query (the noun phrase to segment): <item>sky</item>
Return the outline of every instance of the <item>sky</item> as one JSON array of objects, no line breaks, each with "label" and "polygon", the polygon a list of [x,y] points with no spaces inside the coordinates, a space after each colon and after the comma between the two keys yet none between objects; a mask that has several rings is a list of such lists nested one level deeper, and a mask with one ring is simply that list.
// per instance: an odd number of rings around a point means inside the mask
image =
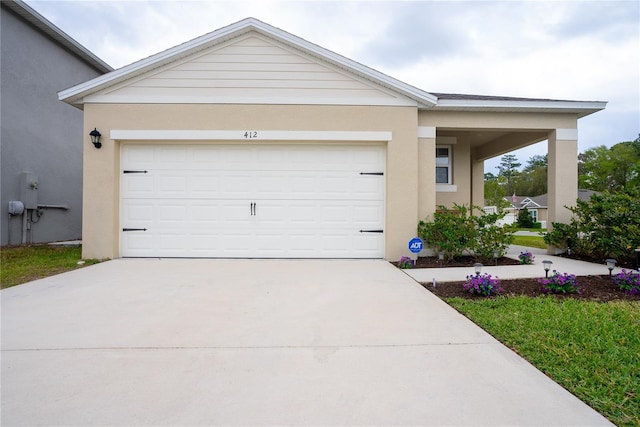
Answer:
[{"label": "sky", "polygon": [[[579,120],[579,153],[599,145],[611,146],[617,143],[636,139],[640,131],[640,1],[622,1],[341,1],[197,1],[148,1],[26,0],[27,4],[115,69],[119,68],[248,17],[253,17],[425,91],[587,101],[608,101],[606,109]],[[546,153],[547,143],[543,142],[514,152],[523,166],[531,156]],[[500,158],[485,161],[485,171],[494,172]]]}]

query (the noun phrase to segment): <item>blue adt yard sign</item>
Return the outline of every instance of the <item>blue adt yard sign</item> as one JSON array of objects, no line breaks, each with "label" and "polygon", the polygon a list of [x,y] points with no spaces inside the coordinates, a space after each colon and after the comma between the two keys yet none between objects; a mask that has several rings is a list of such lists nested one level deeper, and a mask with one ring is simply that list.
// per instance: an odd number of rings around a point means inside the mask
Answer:
[{"label": "blue adt yard sign", "polygon": [[409,249],[412,253],[419,253],[423,248],[423,242],[420,238],[416,237],[409,241],[408,247]]}]

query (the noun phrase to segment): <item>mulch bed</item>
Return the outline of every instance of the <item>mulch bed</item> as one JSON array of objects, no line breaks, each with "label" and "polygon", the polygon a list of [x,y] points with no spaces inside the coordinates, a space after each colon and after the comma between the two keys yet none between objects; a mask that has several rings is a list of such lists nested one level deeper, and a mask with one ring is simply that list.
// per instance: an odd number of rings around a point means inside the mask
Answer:
[{"label": "mulch bed", "polygon": [[[601,276],[578,276],[577,279],[579,285],[582,290],[582,294],[553,294],[554,297],[560,299],[569,298],[573,298],[603,302],[618,300],[633,301],[640,301],[640,295],[636,295],[628,294],[618,289],[608,275]],[[501,296],[516,296],[521,295],[533,297],[548,295],[541,292],[541,284],[534,278],[518,279],[500,280],[500,285],[504,290]],[[487,297],[473,295],[463,290],[462,281],[458,282],[449,282],[437,283],[435,289],[432,283],[423,283],[422,285],[428,290],[441,298],[458,297],[469,299],[482,299]]]},{"label": "mulch bed", "polygon": [[[640,301],[640,295],[628,294],[618,289],[608,275],[600,276],[579,276],[577,280],[582,292],[581,294],[552,294],[557,298],[574,298],[604,302],[616,300]],[[548,295],[541,292],[541,285],[536,278],[526,278],[524,279],[516,279],[500,280],[500,286],[504,289],[503,296],[514,296],[521,295],[533,297]],[[487,297],[473,295],[464,291],[462,285],[463,281],[449,282],[437,283],[434,289],[432,282],[421,284],[428,290],[441,298],[458,297],[470,299],[482,299]],[[472,256],[462,256],[443,262],[442,267],[472,267],[476,261]],[[414,268],[441,268],[440,262],[437,257],[419,257]],[[520,261],[506,257],[498,258],[498,266],[505,265],[520,265]],[[495,265],[495,261],[485,262],[485,266]],[[571,258],[592,261],[572,256]]]},{"label": "mulch bed", "polygon": [[[478,261],[472,257],[468,256],[463,256],[459,257],[454,257],[454,259],[449,261],[443,261],[442,266],[437,257],[418,257],[414,268],[434,268],[445,267],[443,268],[452,267],[472,267]],[[498,258],[498,266],[509,265],[519,265],[521,261],[506,257]],[[495,266],[495,260],[491,260],[483,263],[484,265],[491,266]]]}]

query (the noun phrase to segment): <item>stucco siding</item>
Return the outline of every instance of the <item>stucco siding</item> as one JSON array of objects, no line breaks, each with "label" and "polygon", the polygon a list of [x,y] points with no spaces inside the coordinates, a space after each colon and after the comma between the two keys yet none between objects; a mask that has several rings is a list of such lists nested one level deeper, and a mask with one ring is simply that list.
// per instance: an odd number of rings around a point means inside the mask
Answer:
[{"label": "stucco siding", "polygon": [[10,234],[12,244],[21,244],[22,216],[14,216],[8,229],[8,200],[21,200],[20,176],[24,172],[31,172],[38,177],[38,204],[68,205],[70,210],[46,209],[38,222],[32,225],[28,240],[37,243],[81,238],[82,203],[82,111],[58,101],[57,91],[85,81],[101,74],[2,6],[1,13],[1,135],[1,181],[0,226],[1,244],[6,246]]},{"label": "stucco siding", "polygon": [[[391,140],[386,143],[385,258],[396,259],[406,254],[407,241],[415,235],[418,218],[418,173],[417,116],[415,108],[401,107],[299,106],[279,105],[198,105],[86,104],[85,109],[85,135],[96,126],[103,135],[103,147],[99,150],[94,149],[87,136],[85,140],[84,168],[92,173],[86,175],[84,183],[85,209],[83,257],[92,258],[119,258],[119,162],[120,145],[128,142],[109,140],[110,130],[259,130],[342,131],[369,131],[390,132]],[[226,141],[226,143],[247,143],[243,141]],[[214,143],[212,140],[199,143]],[[157,141],[148,141],[151,145]]]}]

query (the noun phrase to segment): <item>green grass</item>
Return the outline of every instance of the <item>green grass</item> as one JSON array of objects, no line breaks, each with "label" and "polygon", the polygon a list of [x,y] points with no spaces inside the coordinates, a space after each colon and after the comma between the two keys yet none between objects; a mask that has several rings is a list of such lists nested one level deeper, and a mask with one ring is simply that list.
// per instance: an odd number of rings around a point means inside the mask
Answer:
[{"label": "green grass", "polygon": [[536,229],[534,228],[517,228],[516,231],[527,231],[539,233],[540,232],[547,232],[547,229],[545,228]]},{"label": "green grass", "polygon": [[530,247],[545,249],[548,248],[544,241],[542,236],[522,236],[514,235],[512,244]]},{"label": "green grass", "polygon": [[98,260],[85,260],[84,265],[77,265],[81,258],[81,247],[61,247],[45,245],[9,247],[0,249],[0,283],[2,289],[68,271],[99,262]]},{"label": "green grass", "polygon": [[573,299],[560,300],[553,297],[534,298],[522,296],[480,300],[470,300],[459,298],[448,298],[447,302],[506,345],[514,350],[550,377],[619,426],[640,426],[640,303],[623,301],[603,303]]}]

